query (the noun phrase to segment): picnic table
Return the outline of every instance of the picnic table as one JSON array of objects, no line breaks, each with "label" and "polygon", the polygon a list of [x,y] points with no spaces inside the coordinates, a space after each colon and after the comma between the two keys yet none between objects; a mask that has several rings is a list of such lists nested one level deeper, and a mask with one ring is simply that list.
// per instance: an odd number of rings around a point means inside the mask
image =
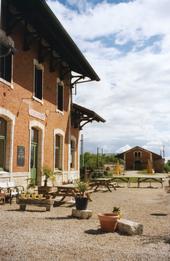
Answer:
[{"label": "picnic table", "polygon": [[150,188],[151,186],[151,182],[156,182],[160,183],[163,188],[163,184],[165,177],[166,179],[165,175],[160,174],[162,175],[149,174],[151,175],[147,174],[149,175],[140,175],[130,176],[130,175],[128,176],[124,175],[114,176],[112,177],[112,181],[116,182],[120,181],[125,182],[127,183],[127,187],[130,187],[131,179],[134,178],[136,179],[138,188],[139,188],[141,183],[144,182],[149,182],[150,184]]},{"label": "picnic table", "polygon": [[[53,197],[54,199],[57,196],[62,196],[61,200],[59,201],[63,201],[66,197],[70,196],[71,197],[75,197],[78,193],[78,188],[77,184],[72,184],[73,183],[69,184],[65,184],[56,186],[57,190],[58,191],[50,193]],[[90,193],[91,193],[94,191],[90,189],[85,192],[85,193],[87,197],[91,202],[93,200],[90,197]]]},{"label": "picnic table", "polygon": [[116,186],[115,185],[112,181],[112,178],[94,178],[96,179],[92,179],[90,183],[90,184],[94,189],[94,191],[97,191],[99,187],[105,187],[108,191],[112,192],[111,188],[115,188],[113,189],[116,190]]}]

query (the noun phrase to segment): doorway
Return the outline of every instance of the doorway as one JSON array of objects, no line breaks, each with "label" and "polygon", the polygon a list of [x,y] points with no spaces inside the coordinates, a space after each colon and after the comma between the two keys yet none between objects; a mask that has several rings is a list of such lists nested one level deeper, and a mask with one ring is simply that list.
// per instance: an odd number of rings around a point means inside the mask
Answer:
[{"label": "doorway", "polygon": [[6,121],[2,118],[0,118],[0,171],[1,171],[5,170],[6,154],[6,139],[7,125]]},{"label": "doorway", "polygon": [[136,160],[134,166],[135,164],[135,170],[142,170],[142,162],[140,160]]},{"label": "doorway", "polygon": [[39,131],[35,128],[31,128],[31,162],[30,160],[31,175],[32,183],[36,185],[37,183],[38,166],[38,153],[39,153],[38,149],[39,145],[38,147],[39,139]]}]

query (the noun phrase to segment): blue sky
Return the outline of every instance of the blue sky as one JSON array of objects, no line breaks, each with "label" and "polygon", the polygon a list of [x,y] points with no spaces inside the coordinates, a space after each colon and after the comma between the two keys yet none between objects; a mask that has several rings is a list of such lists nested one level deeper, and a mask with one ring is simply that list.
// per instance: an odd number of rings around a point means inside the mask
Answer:
[{"label": "blue sky", "polygon": [[170,0],[137,0],[129,1],[107,0],[103,1],[95,0],[90,1],[84,0],[48,0],[47,2],[60,21],[93,67],[102,80],[99,82],[94,82],[78,86],[78,91],[77,95],[73,97],[73,101],[93,110],[107,120],[105,124],[97,123],[87,125],[84,129],[85,149],[89,151],[96,151],[97,146],[107,152],[114,152],[138,145],[155,152],[159,153],[164,144],[166,156],[170,156],[170,107],[169,103],[170,97],[170,27],[166,25],[170,24]]}]

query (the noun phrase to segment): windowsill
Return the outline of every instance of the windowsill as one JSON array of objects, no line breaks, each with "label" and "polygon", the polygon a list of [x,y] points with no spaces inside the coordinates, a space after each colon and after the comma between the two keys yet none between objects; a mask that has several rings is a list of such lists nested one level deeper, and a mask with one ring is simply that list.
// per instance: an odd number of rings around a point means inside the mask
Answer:
[{"label": "windowsill", "polygon": [[5,84],[9,87],[11,87],[12,90],[13,88],[13,83],[11,82],[9,82],[2,78],[0,78],[0,82],[1,82]]},{"label": "windowsill", "polygon": [[62,170],[56,169],[54,171],[55,174],[62,175]]},{"label": "windowsill", "polygon": [[64,112],[58,109],[56,109],[56,112],[62,115],[64,115]]},{"label": "windowsill", "polygon": [[38,98],[34,96],[33,95],[33,100],[34,100],[42,104],[44,104],[44,101],[39,99],[40,98]]},{"label": "windowsill", "polygon": [[5,175],[9,176],[10,174],[10,172],[4,170],[0,170],[0,176],[7,176]]}]

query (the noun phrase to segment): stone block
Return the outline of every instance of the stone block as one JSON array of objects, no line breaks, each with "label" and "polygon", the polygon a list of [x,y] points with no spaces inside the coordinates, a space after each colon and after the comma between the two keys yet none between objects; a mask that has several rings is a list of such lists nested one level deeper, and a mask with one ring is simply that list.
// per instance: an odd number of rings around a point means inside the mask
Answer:
[{"label": "stone block", "polygon": [[118,221],[117,228],[117,232],[121,234],[128,235],[141,235],[143,232],[143,225],[139,223],[129,220],[125,219],[119,219]]},{"label": "stone block", "polygon": [[72,216],[75,217],[82,219],[89,219],[92,215],[92,210],[78,210],[74,208],[72,210]]}]

